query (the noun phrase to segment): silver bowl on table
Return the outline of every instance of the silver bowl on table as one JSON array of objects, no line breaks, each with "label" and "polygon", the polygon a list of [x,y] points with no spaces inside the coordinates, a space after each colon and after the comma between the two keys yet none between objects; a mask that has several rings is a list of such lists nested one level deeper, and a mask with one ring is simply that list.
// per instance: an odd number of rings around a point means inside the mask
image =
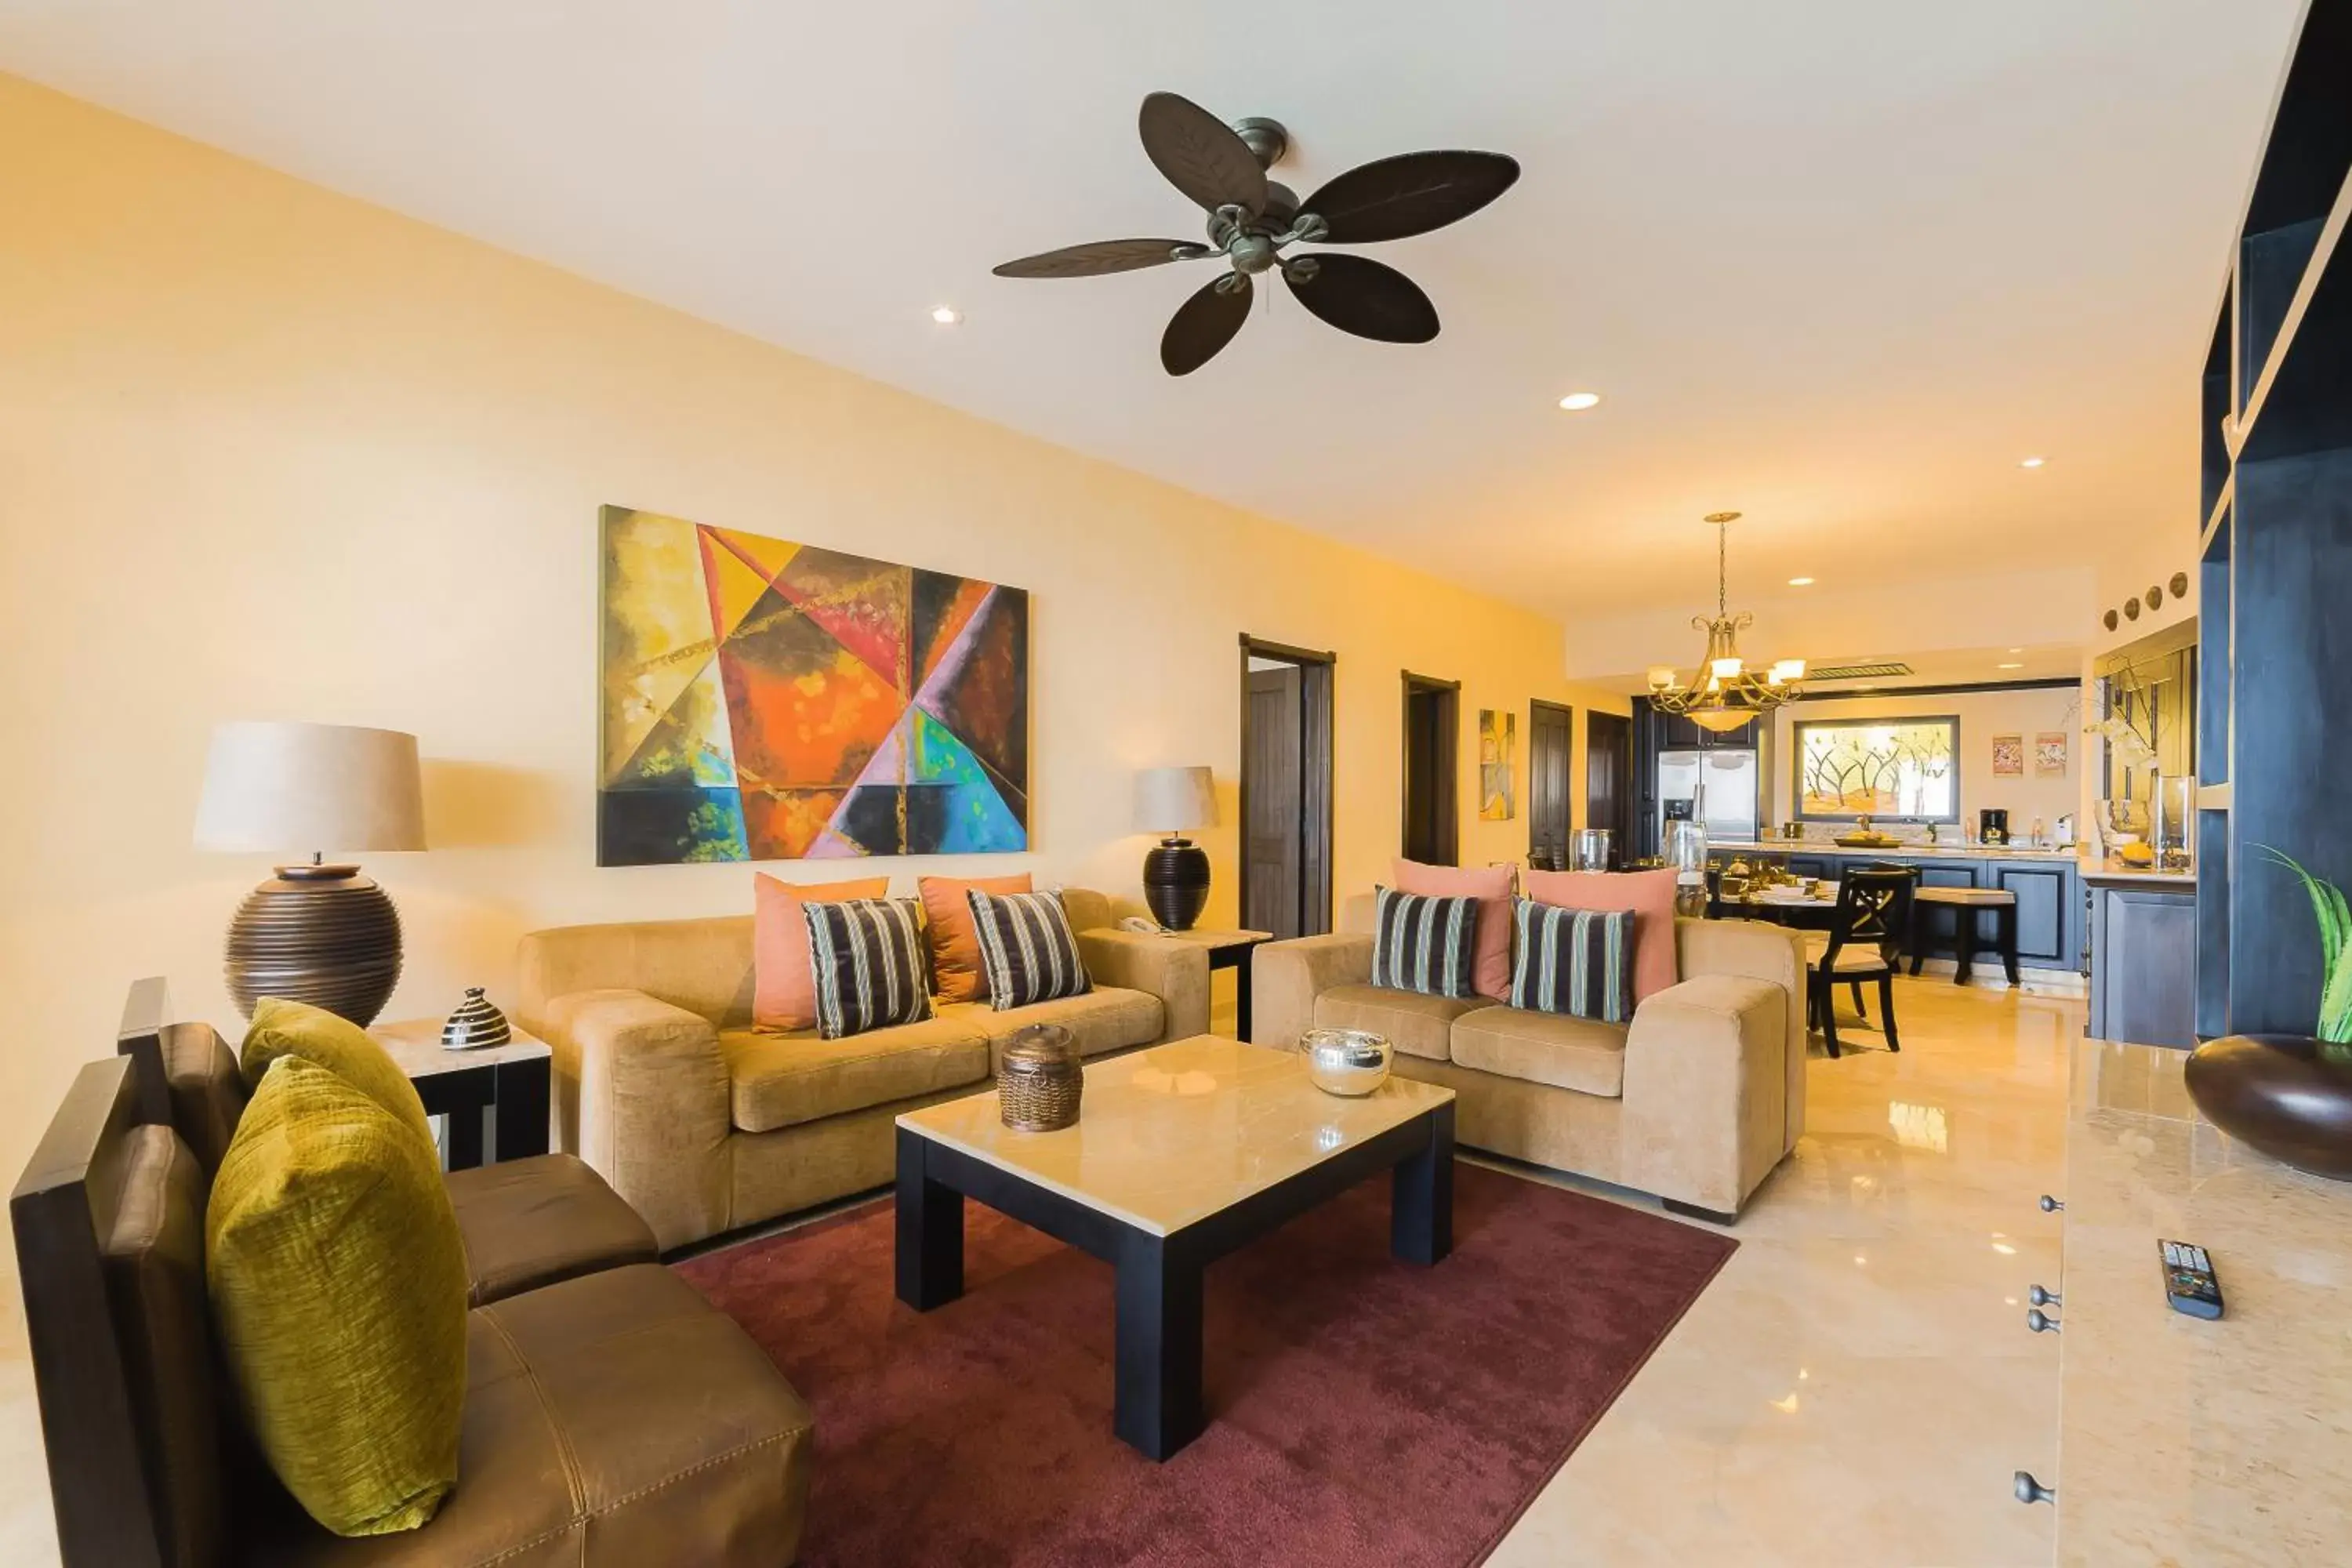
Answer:
[{"label": "silver bowl on table", "polygon": [[1370,1031],[1346,1028],[1314,1028],[1301,1036],[1299,1048],[1305,1058],[1309,1078],[1319,1089],[1339,1096],[1362,1097],[1376,1091],[1390,1077],[1394,1047],[1385,1037]]}]

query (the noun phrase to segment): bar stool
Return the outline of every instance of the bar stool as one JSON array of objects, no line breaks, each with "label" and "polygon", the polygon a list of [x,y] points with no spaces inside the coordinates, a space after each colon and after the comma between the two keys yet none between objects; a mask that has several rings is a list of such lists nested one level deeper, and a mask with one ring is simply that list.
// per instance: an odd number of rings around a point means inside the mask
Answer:
[{"label": "bar stool", "polygon": [[1979,913],[1989,909],[1995,913],[1994,950],[2000,954],[2010,984],[2020,984],[2016,894],[2007,889],[1976,888],[1923,887],[1916,890],[1913,900],[1910,974],[1919,975],[1926,946],[1922,928],[1937,910],[1950,910],[1954,918],[1954,941],[1957,955],[1955,984],[1967,984],[1971,977],[1973,958],[1979,950]]}]

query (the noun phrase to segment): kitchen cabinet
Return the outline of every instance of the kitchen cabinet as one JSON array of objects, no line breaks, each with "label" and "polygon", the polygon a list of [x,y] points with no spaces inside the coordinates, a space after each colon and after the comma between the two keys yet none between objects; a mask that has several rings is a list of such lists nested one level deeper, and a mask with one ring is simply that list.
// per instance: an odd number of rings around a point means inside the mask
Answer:
[{"label": "kitchen cabinet", "polygon": [[2086,878],[2089,891],[2090,1014],[2087,1033],[2094,1038],[2187,1049],[2196,1046],[2197,900],[2195,885],[2186,878],[2150,878],[2147,873],[2094,873]]},{"label": "kitchen cabinet", "polygon": [[2079,960],[2078,949],[2069,937],[2080,928],[2070,923],[2075,903],[2076,869],[2070,864],[2050,866],[1989,863],[1991,887],[2012,893],[2017,900],[2017,932],[2020,962],[2042,968],[2074,968]]}]

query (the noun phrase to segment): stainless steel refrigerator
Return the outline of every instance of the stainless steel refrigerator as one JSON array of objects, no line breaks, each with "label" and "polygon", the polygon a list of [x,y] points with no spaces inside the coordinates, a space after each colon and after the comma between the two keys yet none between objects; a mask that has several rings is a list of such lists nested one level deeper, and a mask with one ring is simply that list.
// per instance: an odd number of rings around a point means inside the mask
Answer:
[{"label": "stainless steel refrigerator", "polygon": [[[1662,843],[1664,821],[1670,816],[1686,815],[1704,823],[1709,843],[1754,840],[1759,831],[1759,760],[1755,749],[1708,749],[1659,752],[1657,793],[1660,805]],[[1674,808],[1676,801],[1691,802],[1687,814]]]}]

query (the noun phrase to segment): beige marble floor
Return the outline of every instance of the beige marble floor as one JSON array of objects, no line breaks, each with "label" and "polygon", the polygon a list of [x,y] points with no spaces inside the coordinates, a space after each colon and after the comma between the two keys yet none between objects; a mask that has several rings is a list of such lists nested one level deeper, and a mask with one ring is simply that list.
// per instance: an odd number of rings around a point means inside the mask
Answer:
[{"label": "beige marble floor", "polygon": [[[1810,1131],[1735,1229],[1741,1248],[1489,1560],[1495,1568],[1670,1565],[1717,1568],[2001,1568],[2052,1561],[2052,1510],[2017,1505],[2007,1489],[2013,1469],[2054,1470],[2058,1347],[2021,1326],[2027,1285],[2056,1280],[2058,1227],[2032,1206],[2062,1168],[2067,1046],[2082,1030],[2079,1001],[1924,980],[1898,983],[1905,1051],[1890,1057],[1874,1034],[1853,1031],[1845,1058],[1811,1062]],[[40,1568],[56,1561],[30,1379],[23,1360],[0,1358],[0,1564]]]}]

